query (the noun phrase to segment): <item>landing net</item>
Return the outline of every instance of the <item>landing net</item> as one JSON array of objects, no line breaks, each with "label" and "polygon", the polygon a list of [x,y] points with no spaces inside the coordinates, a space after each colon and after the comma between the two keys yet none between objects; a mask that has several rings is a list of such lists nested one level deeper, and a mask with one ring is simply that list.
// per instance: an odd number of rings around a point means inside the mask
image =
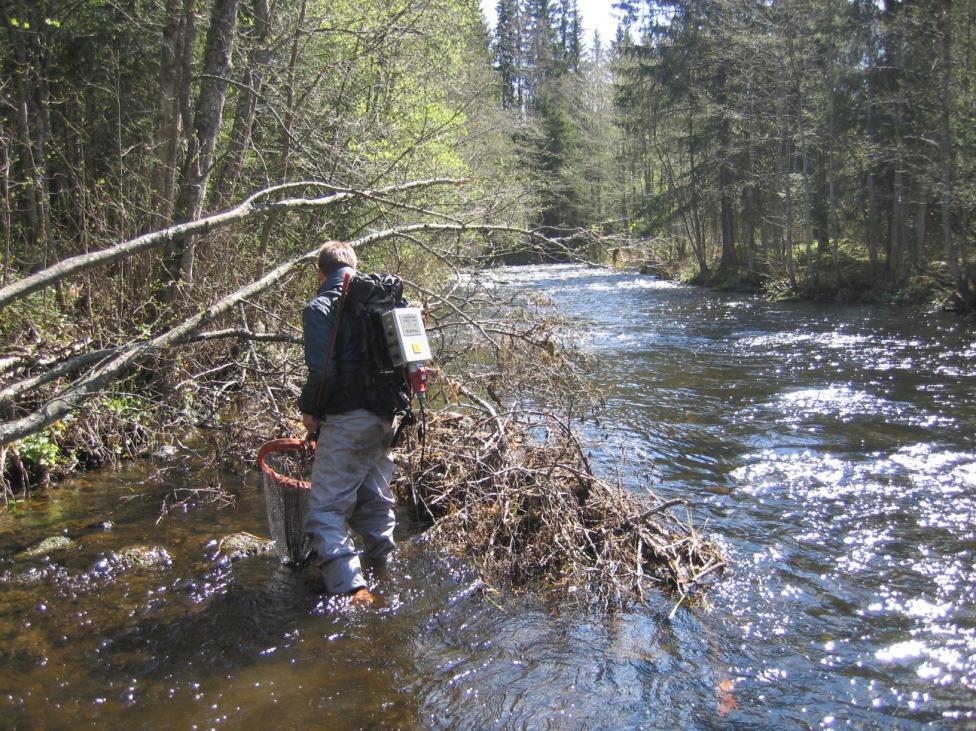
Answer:
[{"label": "landing net", "polygon": [[307,561],[311,548],[311,543],[303,528],[308,508],[312,464],[314,457],[314,446],[303,440],[286,438],[269,441],[262,446],[258,453],[258,464],[261,471],[262,487],[265,499],[269,528],[278,556],[286,563],[301,564]]}]

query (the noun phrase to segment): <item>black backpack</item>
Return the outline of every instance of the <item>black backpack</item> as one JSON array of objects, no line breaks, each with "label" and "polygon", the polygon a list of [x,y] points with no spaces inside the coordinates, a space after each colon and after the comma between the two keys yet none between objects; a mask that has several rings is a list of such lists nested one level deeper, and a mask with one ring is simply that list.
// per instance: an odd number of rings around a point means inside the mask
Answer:
[{"label": "black backpack", "polygon": [[389,416],[407,413],[410,409],[410,394],[408,385],[402,368],[394,366],[389,351],[382,321],[383,314],[395,308],[408,306],[403,296],[403,281],[396,275],[357,275],[350,280],[343,309],[344,324],[358,329],[361,359],[364,365],[361,374],[362,398],[366,409],[382,416]]}]

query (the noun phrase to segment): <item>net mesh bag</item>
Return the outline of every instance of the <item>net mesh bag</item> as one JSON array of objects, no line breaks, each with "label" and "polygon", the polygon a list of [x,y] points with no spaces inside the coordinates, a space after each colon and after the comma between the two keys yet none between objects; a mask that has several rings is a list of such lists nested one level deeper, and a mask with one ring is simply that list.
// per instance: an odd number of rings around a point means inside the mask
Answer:
[{"label": "net mesh bag", "polygon": [[309,503],[311,470],[314,457],[314,445],[299,439],[285,438],[268,441],[258,451],[258,465],[261,472],[262,490],[264,495],[270,532],[278,555],[286,563],[299,565],[307,561],[311,548],[310,537],[303,531]]}]

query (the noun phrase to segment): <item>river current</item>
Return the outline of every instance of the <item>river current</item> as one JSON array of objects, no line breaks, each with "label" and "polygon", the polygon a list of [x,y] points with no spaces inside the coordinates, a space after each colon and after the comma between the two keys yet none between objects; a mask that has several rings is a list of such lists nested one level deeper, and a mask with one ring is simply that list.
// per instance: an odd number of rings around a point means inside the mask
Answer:
[{"label": "river current", "polygon": [[[601,358],[595,377],[608,405],[600,420],[580,425],[598,467],[638,492],[648,485],[664,498],[687,498],[695,522],[721,543],[730,563],[706,606],[676,607],[674,597],[652,596],[645,605],[606,620],[481,590],[474,576],[433,556],[404,514],[398,528],[402,550],[380,586],[382,606],[367,612],[343,612],[318,593],[315,578],[262,556],[235,562],[214,558],[219,537],[237,531],[268,533],[254,473],[238,486],[233,508],[196,507],[159,517],[159,502],[175,486],[205,479],[188,463],[179,469],[133,464],[121,470],[88,473],[0,515],[0,725],[4,728],[645,728],[649,729],[976,728],[976,335],[969,320],[912,310],[768,303],[757,297],[713,293],[632,274],[575,266],[506,268],[492,274],[497,285],[546,295],[573,324],[573,337]],[[164,547],[168,560],[132,569],[111,557],[133,543]],[[72,544],[33,558],[15,558],[20,550],[52,535],[69,537]]]}]

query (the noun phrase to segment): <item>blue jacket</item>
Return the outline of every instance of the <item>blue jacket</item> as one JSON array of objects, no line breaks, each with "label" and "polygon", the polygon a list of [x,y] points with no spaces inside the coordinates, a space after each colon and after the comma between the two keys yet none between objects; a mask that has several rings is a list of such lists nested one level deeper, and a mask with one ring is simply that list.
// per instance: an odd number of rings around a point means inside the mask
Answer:
[{"label": "blue jacket", "polygon": [[299,409],[304,413],[320,415],[353,410],[361,406],[361,372],[363,368],[361,330],[350,318],[342,317],[331,360],[325,364],[336,323],[336,313],[345,274],[355,275],[355,269],[343,267],[331,272],[320,286],[314,297],[304,307],[302,314],[305,360],[309,373],[298,402]]}]

